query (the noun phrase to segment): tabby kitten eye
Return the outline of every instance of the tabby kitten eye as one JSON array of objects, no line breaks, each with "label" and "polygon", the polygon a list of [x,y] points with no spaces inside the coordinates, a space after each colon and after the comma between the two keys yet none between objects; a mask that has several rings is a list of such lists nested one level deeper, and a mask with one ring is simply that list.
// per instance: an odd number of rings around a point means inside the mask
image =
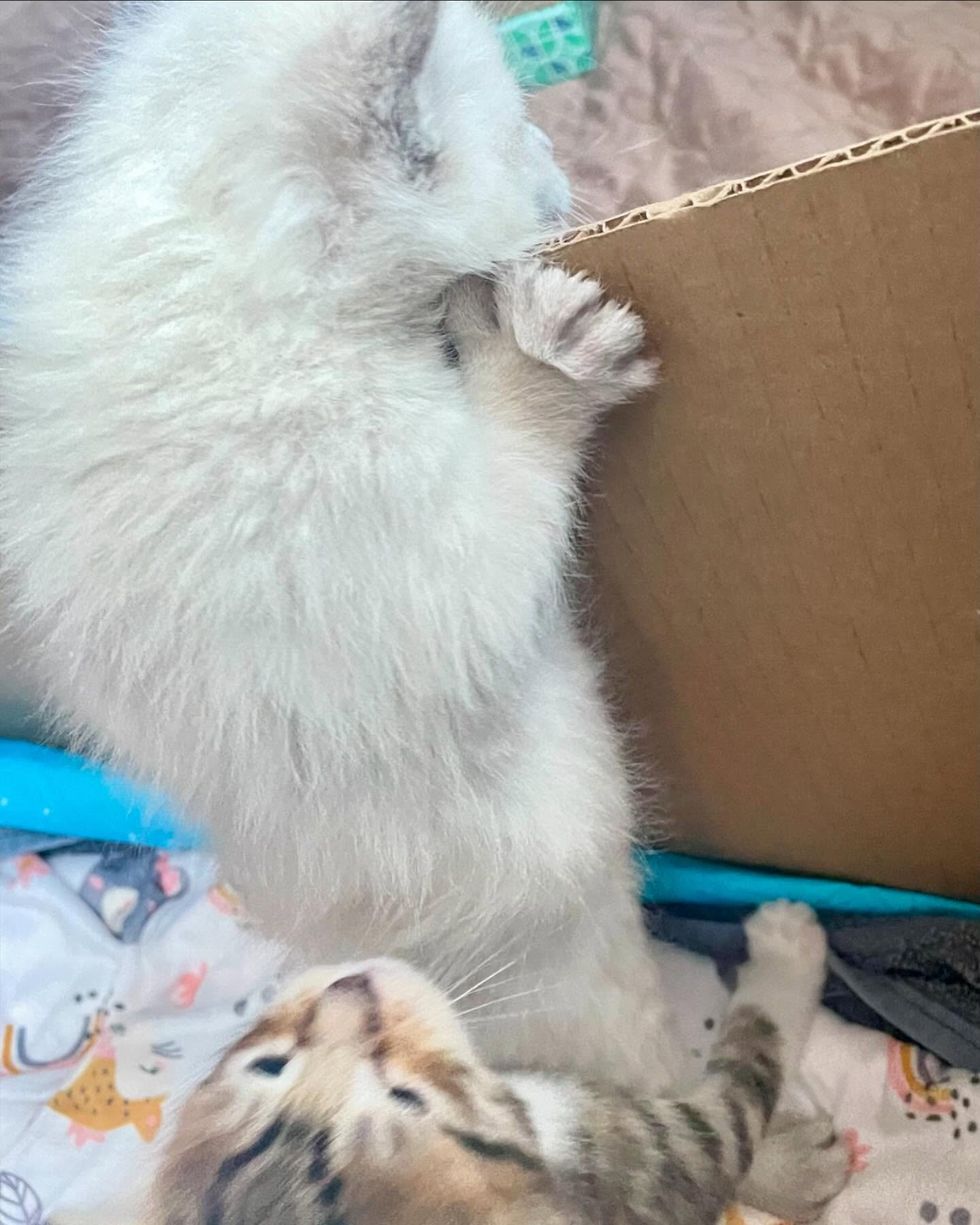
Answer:
[{"label": "tabby kitten eye", "polygon": [[389,1089],[389,1095],[402,1109],[414,1113],[424,1113],[427,1109],[425,1101],[418,1093],[408,1088],[396,1086]]},{"label": "tabby kitten eye", "polygon": [[247,1065],[248,1071],[261,1076],[272,1078],[278,1077],[289,1063],[289,1055],[267,1056],[257,1058]]}]

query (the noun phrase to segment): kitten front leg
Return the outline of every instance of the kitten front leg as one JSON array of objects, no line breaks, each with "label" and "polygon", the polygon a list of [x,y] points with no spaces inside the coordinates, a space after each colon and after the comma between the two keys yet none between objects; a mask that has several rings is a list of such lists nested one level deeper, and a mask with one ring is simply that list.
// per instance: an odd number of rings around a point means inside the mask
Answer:
[{"label": "kitten front leg", "polygon": [[740,970],[732,1007],[745,1004],[758,1008],[779,1027],[781,1059],[784,1078],[795,1074],[818,1007],[826,973],[827,940],[825,934],[812,910],[806,905],[783,900],[764,904],[745,921],[745,929],[750,958]]},{"label": "kitten front leg", "polygon": [[704,1199],[703,1220],[713,1220],[737,1190],[754,1206],[763,1206],[794,1221],[813,1221],[847,1180],[847,1155],[827,1119],[778,1121],[769,1129],[785,1078],[795,1073],[815,1013],[825,975],[826,937],[809,907],[778,901],[762,907],[745,922],[750,958],[740,970],[738,984],[700,1086],[685,1098],[655,1103],[662,1130],[671,1132],[671,1148],[681,1176],[662,1179],[664,1192],[674,1210],[672,1219],[693,1221],[688,1190],[697,1186]]},{"label": "kitten front leg", "polygon": [[510,334],[519,349],[528,357],[560,373],[577,386],[590,402],[592,416],[649,388],[656,378],[656,363],[643,356],[646,340],[642,318],[630,307],[606,298],[599,282],[580,274],[572,274],[559,267],[534,260],[511,266],[499,279],[497,299],[502,328]]},{"label": "kitten front leg", "polygon": [[643,355],[646,341],[641,318],[628,307],[606,299],[598,282],[533,259],[507,267],[494,282],[478,277],[465,278],[450,291],[445,325],[459,358],[462,375],[475,402],[493,416],[540,444],[543,460],[568,470],[577,468],[583,446],[606,411],[654,385],[657,364]]},{"label": "kitten front leg", "polygon": [[[814,914],[806,906],[783,901],[763,906],[745,922],[751,960],[741,969],[734,1004],[751,1003],[774,1020],[779,1029],[783,1083],[798,1072],[802,1052],[817,1010],[825,976],[826,937]],[[835,1134],[832,1121],[825,1115],[812,1118],[777,1113],[759,1146],[750,1170],[739,1188],[739,1196],[746,1204],[800,1224],[817,1218],[848,1181],[849,1155],[845,1142]]]}]

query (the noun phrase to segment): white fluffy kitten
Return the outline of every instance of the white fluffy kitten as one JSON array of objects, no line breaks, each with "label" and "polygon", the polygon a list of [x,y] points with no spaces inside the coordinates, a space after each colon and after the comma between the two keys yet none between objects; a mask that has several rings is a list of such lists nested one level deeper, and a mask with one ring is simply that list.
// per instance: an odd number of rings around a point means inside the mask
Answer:
[{"label": "white fluffy kitten", "polygon": [[[40,663],[55,708],[100,750],[163,787],[211,830],[227,872],[265,928],[321,960],[398,953],[450,978],[486,961],[486,974],[517,962],[488,986],[487,1054],[644,1080],[658,1090],[676,1069],[630,871],[631,794],[592,656],[579,639],[562,596],[581,450],[599,413],[650,382],[639,321],[588,283],[529,263],[509,265],[493,288],[465,276],[505,267],[543,236],[542,219],[567,191],[542,137],[529,126],[491,26],[467,3],[194,2],[152,6],[120,31],[69,134],[20,203],[6,255],[2,539],[23,612],[41,637]],[[447,297],[459,364],[446,360],[441,328]]]}]

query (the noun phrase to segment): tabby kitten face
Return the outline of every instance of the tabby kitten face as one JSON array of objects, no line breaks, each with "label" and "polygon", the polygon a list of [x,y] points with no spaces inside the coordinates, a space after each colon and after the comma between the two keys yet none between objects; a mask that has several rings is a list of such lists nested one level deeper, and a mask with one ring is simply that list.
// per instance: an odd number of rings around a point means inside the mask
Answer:
[{"label": "tabby kitten face", "polygon": [[467,1225],[476,1221],[502,1225],[555,1225],[565,1219],[554,1207],[552,1186],[523,1106],[502,1080],[480,1064],[447,999],[423,978],[398,962],[378,961],[311,971],[225,1057],[210,1078],[190,1099],[156,1189],[157,1218],[162,1225],[255,1225],[273,1220],[283,1225]]}]

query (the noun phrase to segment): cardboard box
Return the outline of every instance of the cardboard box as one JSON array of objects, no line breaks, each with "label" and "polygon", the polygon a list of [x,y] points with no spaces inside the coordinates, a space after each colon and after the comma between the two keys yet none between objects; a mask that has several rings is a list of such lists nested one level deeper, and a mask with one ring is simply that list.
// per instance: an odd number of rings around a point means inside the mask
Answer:
[{"label": "cardboard box", "polygon": [[[978,598],[977,443],[980,174],[980,111],[928,124],[838,153],[643,209],[572,234],[555,254],[570,266],[589,270],[643,311],[664,361],[664,384],[653,398],[617,413],[610,422],[594,507],[596,621],[609,640],[613,680],[642,754],[666,783],[674,845],[703,855],[980,898],[980,804],[976,619]],[[24,713],[35,704],[26,678],[11,667],[21,648],[0,626],[0,715],[7,735],[30,735]]]},{"label": "cardboard box", "polygon": [[978,604],[977,432],[980,217],[980,111],[923,125],[819,159],[640,210],[575,233],[554,254],[570,267],[586,270],[641,308],[664,362],[664,386],[610,421],[593,512],[597,619],[609,636],[614,679],[643,751],[667,782],[674,846],[695,853],[975,898],[980,896],[980,776],[976,620]]}]

